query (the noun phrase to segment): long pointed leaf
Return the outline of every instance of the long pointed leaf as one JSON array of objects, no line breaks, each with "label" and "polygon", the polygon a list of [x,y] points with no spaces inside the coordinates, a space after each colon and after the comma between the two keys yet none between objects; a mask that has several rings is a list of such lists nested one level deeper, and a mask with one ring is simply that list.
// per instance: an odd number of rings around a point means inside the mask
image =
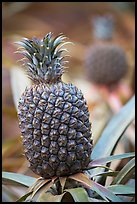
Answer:
[{"label": "long pointed leaf", "polygon": [[114,193],[117,194],[127,195],[131,195],[135,194],[135,186],[125,185],[109,185],[111,186],[106,187]]},{"label": "long pointed leaf", "polygon": [[45,185],[47,184],[48,186],[48,184],[51,179],[47,179],[45,180],[39,181],[41,182],[37,185],[36,186],[35,188],[34,186],[33,192],[31,196],[31,198],[32,200],[35,195],[40,189],[41,188]]},{"label": "long pointed leaf", "polygon": [[88,195],[85,189],[83,188],[75,188],[71,189],[66,189],[65,191],[70,193],[72,196],[75,202],[89,202]]},{"label": "long pointed leaf", "polygon": [[65,192],[63,194],[59,195],[54,195],[50,192],[47,192],[43,191],[40,195],[38,199],[37,198],[37,202],[61,202],[62,197],[64,196]]},{"label": "long pointed leaf", "polygon": [[128,103],[122,108],[118,114],[116,114],[108,124],[102,134],[100,138],[94,147],[91,156],[92,161],[101,157],[109,156],[113,150],[114,147],[117,142],[121,137],[124,132],[130,124],[134,119],[135,115],[135,97],[132,97]]},{"label": "long pointed leaf", "polygon": [[32,194],[32,192],[30,192],[26,194],[19,198],[16,202],[21,202],[25,201],[28,196]]},{"label": "long pointed leaf", "polygon": [[[116,145],[120,139],[127,128],[134,119],[135,117],[135,97],[134,95],[124,107],[123,105],[123,107],[118,114],[116,114],[108,124],[102,134],[100,138],[97,142],[93,149],[91,156],[91,160],[100,159],[98,158],[109,156],[113,152]],[[97,172],[99,173],[104,171],[103,169],[95,168],[97,169],[92,169],[88,171],[91,173]],[[99,177],[95,180],[99,182],[99,180],[103,177]]]},{"label": "long pointed leaf", "polygon": [[116,175],[117,177],[118,171],[106,171],[108,172],[96,173],[98,174],[94,173],[96,174],[91,174],[90,177],[91,178],[102,175],[104,177],[111,176],[115,177]]},{"label": "long pointed leaf", "polygon": [[128,162],[119,173],[117,176],[117,178],[116,176],[112,183],[112,185],[116,184],[120,184],[121,182],[121,184],[125,183],[125,180],[127,175],[135,166],[135,158],[134,158]]},{"label": "long pointed leaf", "polygon": [[44,190],[44,191],[49,189],[53,184],[53,183],[56,179],[58,177],[53,177],[51,181],[51,179],[41,179],[37,185],[37,182],[35,186],[34,186],[32,195],[30,196],[30,200],[34,199],[33,198],[39,190],[43,188]]},{"label": "long pointed leaf", "polygon": [[107,202],[107,201],[99,199],[97,199],[89,197],[89,199],[88,197],[89,202]]},{"label": "long pointed leaf", "polygon": [[123,159],[131,157],[134,157],[135,155],[135,153],[133,152],[129,153],[126,153],[118,155],[113,155],[98,159],[96,159],[89,163],[88,167],[86,168],[94,167],[98,165],[102,165],[113,161],[116,160]]},{"label": "long pointed leaf", "polygon": [[31,186],[36,180],[36,178],[35,178],[21,174],[17,173],[6,172],[2,172],[2,180],[3,184],[12,185],[23,185],[27,187]]},{"label": "long pointed leaf", "polygon": [[112,192],[101,185],[89,179],[88,176],[84,175],[86,174],[79,173],[74,175],[69,176],[69,178],[73,179],[82,183],[85,187],[93,190],[101,196],[104,200],[108,201],[108,199],[114,202],[121,202],[122,200],[114,194]]},{"label": "long pointed leaf", "polygon": [[103,186],[93,181],[91,181],[92,185],[92,189],[98,193],[101,197],[105,197],[104,196],[106,197],[113,202],[122,202],[122,200],[117,196],[109,190],[107,189]]}]

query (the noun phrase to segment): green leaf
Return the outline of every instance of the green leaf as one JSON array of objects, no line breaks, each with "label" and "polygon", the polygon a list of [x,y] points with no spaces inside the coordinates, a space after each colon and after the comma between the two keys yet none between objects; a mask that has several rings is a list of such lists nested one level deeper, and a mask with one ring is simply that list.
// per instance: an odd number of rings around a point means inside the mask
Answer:
[{"label": "green leaf", "polygon": [[33,184],[28,188],[28,192],[29,192],[33,191],[36,186],[40,184],[38,183],[42,182],[40,181],[44,179],[42,177],[38,177],[40,178],[37,178]]},{"label": "green leaf", "polygon": [[[41,188],[45,186],[44,191],[46,189],[47,190],[52,186],[53,182],[51,181],[52,182],[48,182],[52,179],[45,179],[47,180],[42,180],[38,185],[37,184],[35,188],[34,186],[33,192],[31,196],[31,201],[35,195]],[[46,184],[47,184],[47,185],[46,186]]]},{"label": "green leaf", "polygon": [[91,181],[89,177],[83,173],[78,173],[76,174],[70,175],[68,178],[75,180],[82,183],[85,187],[90,189],[91,187]]},{"label": "green leaf", "polygon": [[118,155],[113,155],[98,159],[94,160],[91,162],[89,164],[87,168],[89,168],[94,167],[98,165],[102,165],[113,161],[116,160],[123,159],[131,157],[134,157],[135,155],[135,153],[133,152],[129,153],[126,153]]},{"label": "green leaf", "polygon": [[30,192],[26,194],[19,198],[16,202],[21,202],[25,201],[28,196],[32,194],[32,192]]},{"label": "green leaf", "polygon": [[134,158],[128,162],[122,169],[115,178],[112,183],[112,185],[117,184],[121,184],[119,183],[123,184],[127,182],[130,178],[129,176],[128,179],[126,178],[129,173],[132,172],[131,176],[132,174],[133,176],[133,174],[135,170],[134,171],[135,163],[135,158]]},{"label": "green leaf", "polygon": [[13,189],[8,187],[10,186],[6,186],[2,185],[2,202],[15,202],[18,198],[18,196],[17,196],[15,191],[11,190]]},{"label": "green leaf", "polygon": [[101,176],[102,175],[104,177],[111,176],[115,177],[116,175],[117,177],[118,171],[106,171],[108,172],[96,173],[98,174],[94,173],[96,174],[92,174],[91,173],[90,178],[97,176]]},{"label": "green leaf", "polygon": [[120,112],[113,117],[104,130],[100,138],[94,147],[91,156],[91,160],[93,160],[97,159],[101,157],[109,156],[112,152],[115,145],[121,137],[126,129],[134,119],[135,117],[135,96],[133,96],[130,100],[120,111]]},{"label": "green leaf", "polygon": [[115,194],[128,195],[136,194],[135,193],[135,186],[125,185],[113,185],[106,187]]},{"label": "green leaf", "polygon": [[35,178],[21,174],[17,173],[6,172],[2,172],[2,183],[6,185],[23,185],[28,187],[32,185],[36,180],[36,178]]},{"label": "green leaf", "polygon": [[[37,194],[35,194],[35,197],[38,197],[33,199],[38,201],[39,202],[43,202],[38,200],[41,199],[39,200],[44,199],[45,199],[45,194],[43,193],[48,193],[48,190],[52,187],[55,180],[56,179],[53,180],[52,178],[52,181],[41,187]],[[32,196],[31,199],[32,201]],[[49,200],[48,202],[50,202]]]},{"label": "green leaf", "polygon": [[96,191],[100,196],[106,200],[105,198],[106,198],[113,202],[122,202],[122,200],[112,192],[108,189],[101,185],[93,181],[91,181],[92,185],[92,190]]},{"label": "green leaf", "polygon": [[93,190],[105,200],[108,201],[108,199],[114,202],[121,202],[121,199],[114,194],[112,192],[101,185],[91,180],[90,179],[89,177],[82,173],[77,173],[79,174],[72,175],[68,177],[70,178],[77,181],[81,182],[85,187]]},{"label": "green leaf", "polygon": [[[23,49],[27,51],[31,54],[32,54],[36,51],[34,50],[33,49],[33,48],[30,43],[25,40],[23,41],[19,41],[14,43],[17,44],[21,46],[21,49]],[[20,48],[20,47],[19,46],[19,48]]]},{"label": "green leaf", "polygon": [[97,199],[89,197],[88,198],[89,202],[106,202],[108,201]]},{"label": "green leaf", "polygon": [[[93,150],[91,156],[91,160],[93,160],[98,159],[102,157],[106,157],[110,155],[114,150],[118,142],[127,128],[134,119],[135,117],[135,96],[133,96],[126,105],[125,104],[119,112],[119,113],[114,116],[108,124],[104,130],[102,134],[97,142],[93,148]],[[88,171],[91,173],[97,172],[99,173],[104,171],[104,170],[97,168],[96,169],[92,169]],[[99,177],[95,180],[99,182],[99,180],[102,178],[100,177]]]},{"label": "green leaf", "polygon": [[65,191],[70,193],[72,196],[75,202],[89,202],[88,195],[85,189],[83,188],[75,188],[71,189],[65,189]]},{"label": "green leaf", "polygon": [[61,202],[62,197],[64,196],[65,192],[63,194],[59,195],[54,195],[50,192],[47,192],[43,191],[40,195],[38,199],[37,198],[37,202]]}]

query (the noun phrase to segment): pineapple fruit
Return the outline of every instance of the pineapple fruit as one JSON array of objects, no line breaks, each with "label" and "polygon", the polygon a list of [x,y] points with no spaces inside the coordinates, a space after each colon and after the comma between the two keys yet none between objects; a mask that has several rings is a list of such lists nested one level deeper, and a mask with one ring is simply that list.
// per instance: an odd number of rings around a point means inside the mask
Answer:
[{"label": "pineapple fruit", "polygon": [[32,40],[25,38],[18,43],[21,47],[21,52],[25,57],[25,65],[28,76],[34,82],[31,86],[26,88],[19,101],[18,110],[19,126],[21,130],[24,149],[26,157],[29,162],[29,166],[33,172],[45,178],[51,178],[54,176],[58,176],[71,175],[71,174],[83,171],[89,165],[92,148],[91,125],[89,118],[89,114],[88,107],[81,91],[77,87],[72,84],[67,84],[62,81],[61,77],[64,72],[65,56],[62,56],[64,49],[62,48],[65,44],[66,37],[61,34],[54,38],[52,33],[50,32],[41,40],[32,37]]},{"label": "pineapple fruit", "polygon": [[88,79],[94,83],[108,86],[116,84],[124,77],[127,72],[128,68],[128,63],[126,55],[123,49],[119,46],[111,43],[112,44],[106,43],[107,44],[99,43],[93,46],[87,51],[85,59],[85,68]]}]

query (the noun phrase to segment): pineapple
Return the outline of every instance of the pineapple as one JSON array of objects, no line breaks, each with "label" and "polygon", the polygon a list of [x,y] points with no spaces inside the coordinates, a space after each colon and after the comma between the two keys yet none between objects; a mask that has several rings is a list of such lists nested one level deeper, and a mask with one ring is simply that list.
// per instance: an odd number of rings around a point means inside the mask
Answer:
[{"label": "pineapple", "polygon": [[86,74],[88,77],[88,79],[94,83],[110,86],[111,85],[113,85],[119,82],[124,76],[127,72],[128,68],[128,64],[125,52],[124,51],[120,46],[113,44],[108,44],[98,43],[90,48],[87,52],[86,54],[85,65]]},{"label": "pineapple", "polygon": [[89,165],[92,148],[91,125],[89,118],[89,114],[88,107],[81,91],[77,87],[72,84],[67,84],[62,81],[61,77],[64,72],[65,56],[61,56],[64,50],[62,46],[67,43],[65,41],[66,37],[61,34],[54,38],[52,33],[50,32],[41,40],[34,38],[31,40],[25,38],[20,42],[18,42],[22,49],[20,52],[25,56],[25,65],[28,76],[32,80],[33,84],[24,91],[19,101],[18,110],[19,126],[21,130],[24,149],[26,157],[29,162],[29,166],[33,172],[45,178],[51,178],[54,176],[58,176],[71,175],[71,174],[83,171]]}]

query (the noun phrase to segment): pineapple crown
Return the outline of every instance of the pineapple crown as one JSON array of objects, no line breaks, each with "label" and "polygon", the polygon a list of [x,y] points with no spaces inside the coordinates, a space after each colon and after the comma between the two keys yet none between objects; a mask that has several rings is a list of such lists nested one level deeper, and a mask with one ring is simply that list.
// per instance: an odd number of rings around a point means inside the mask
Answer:
[{"label": "pineapple crown", "polygon": [[[19,51],[16,51],[16,53],[24,54],[25,58],[21,59],[24,63],[28,76],[33,82],[38,83],[54,83],[60,81],[61,81],[61,77],[64,72],[66,67],[64,66],[68,61],[64,60],[64,58],[69,55],[62,56],[62,53],[67,50],[63,48],[62,47],[68,43],[72,43],[70,42],[63,41],[68,37],[66,37],[62,34],[60,34],[54,38],[52,37],[53,33],[49,32],[42,40],[40,40],[36,38],[32,38],[32,40],[31,40],[27,38],[23,38],[22,41],[16,42],[17,44],[21,46],[22,47],[18,47]],[[25,60],[28,59],[27,61]]]}]

